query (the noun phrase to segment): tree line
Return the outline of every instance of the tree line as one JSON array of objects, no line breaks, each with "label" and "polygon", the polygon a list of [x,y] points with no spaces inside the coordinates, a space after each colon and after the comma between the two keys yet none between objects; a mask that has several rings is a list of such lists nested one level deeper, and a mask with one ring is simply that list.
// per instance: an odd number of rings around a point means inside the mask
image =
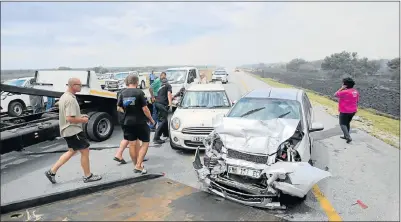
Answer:
[{"label": "tree line", "polygon": [[341,51],[343,52],[331,54],[330,56],[326,56],[323,60],[313,61],[307,61],[301,58],[296,58],[292,60],[286,64],[286,68],[288,71],[299,72],[301,71],[316,72],[319,70],[323,70],[334,76],[346,75],[354,77],[359,77],[365,75],[386,75],[391,76],[392,79],[400,80],[400,59],[399,57],[389,60],[370,60],[366,57],[360,58],[359,57],[357,52],[353,52]]}]

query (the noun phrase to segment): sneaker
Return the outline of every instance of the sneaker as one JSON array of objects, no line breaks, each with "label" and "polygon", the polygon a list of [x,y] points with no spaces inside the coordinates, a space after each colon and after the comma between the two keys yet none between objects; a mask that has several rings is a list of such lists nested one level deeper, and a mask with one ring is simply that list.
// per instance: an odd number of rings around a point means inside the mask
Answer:
[{"label": "sneaker", "polygon": [[142,175],[147,173],[146,169],[144,168],[141,170],[135,168],[134,171],[136,173],[141,173]]},{"label": "sneaker", "polygon": [[102,179],[103,178],[99,175],[97,175],[91,174],[90,176],[86,177],[84,175],[83,179],[84,183],[98,181]]},{"label": "sneaker", "polygon": [[49,170],[45,172],[45,176],[49,179],[50,182],[54,184],[56,183],[55,176],[57,174],[52,173],[51,170]]},{"label": "sneaker", "polygon": [[158,144],[162,144],[166,141],[160,139],[156,139],[152,141],[155,143]]}]

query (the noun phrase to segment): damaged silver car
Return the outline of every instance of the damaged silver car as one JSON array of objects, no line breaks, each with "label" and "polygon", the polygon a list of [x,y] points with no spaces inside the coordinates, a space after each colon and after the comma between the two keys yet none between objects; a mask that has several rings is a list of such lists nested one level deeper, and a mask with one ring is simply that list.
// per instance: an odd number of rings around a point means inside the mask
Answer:
[{"label": "damaged silver car", "polygon": [[198,147],[193,164],[199,179],[208,191],[225,198],[250,206],[273,209],[286,209],[280,200],[284,196],[288,196],[303,199],[315,183],[332,175],[328,172],[324,171],[312,166],[310,161],[313,147],[313,139],[309,133],[323,130],[323,124],[313,122],[313,109],[305,92],[297,89],[270,88],[252,91],[241,98],[232,108],[226,116],[218,116],[213,119],[214,131],[203,141],[205,152],[202,163]]}]

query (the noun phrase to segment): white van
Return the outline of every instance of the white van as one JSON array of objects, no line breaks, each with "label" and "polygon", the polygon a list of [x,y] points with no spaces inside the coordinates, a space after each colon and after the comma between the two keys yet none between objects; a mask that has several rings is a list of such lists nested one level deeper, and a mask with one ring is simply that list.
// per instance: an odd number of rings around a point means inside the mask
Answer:
[{"label": "white van", "polygon": [[[190,85],[199,83],[200,79],[200,75],[198,69],[194,67],[181,67],[177,68],[170,68],[165,71],[166,72],[166,76],[170,85],[172,86],[172,92],[173,96],[181,90],[182,88],[187,89]],[[177,98],[174,98],[172,106],[173,106],[173,110],[174,112],[176,108],[181,99],[180,97],[175,97]]]}]

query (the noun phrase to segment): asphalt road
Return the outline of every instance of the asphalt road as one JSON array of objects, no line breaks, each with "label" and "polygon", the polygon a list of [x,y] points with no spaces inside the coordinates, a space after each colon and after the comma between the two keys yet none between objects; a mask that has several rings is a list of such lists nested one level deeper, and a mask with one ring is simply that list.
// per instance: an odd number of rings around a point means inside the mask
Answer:
[{"label": "asphalt road", "polygon": [[[273,214],[291,220],[395,220],[399,220],[399,150],[359,130],[354,130],[353,135],[354,141],[350,144],[339,138],[341,132],[338,126],[338,119],[324,112],[322,107],[314,107],[315,119],[325,125],[325,130],[314,134],[316,143],[312,155],[315,166],[330,171],[333,176],[320,182],[311,191],[304,202],[291,208],[284,212],[269,212]],[[2,203],[35,196],[50,192],[51,187],[43,175],[44,170],[48,169],[59,157],[61,153],[55,153],[36,155],[27,155],[26,153],[60,150],[65,149],[65,143],[62,139],[57,141],[47,142],[30,147],[23,153],[12,152],[1,157],[1,187]],[[161,146],[151,145],[148,153],[149,161],[145,163],[149,172],[164,172],[169,179],[197,188],[199,187],[195,174],[192,168],[193,152],[185,152],[172,150],[167,142]],[[123,155],[129,164],[118,166],[112,159],[114,155],[115,148],[97,151],[91,151],[91,166],[93,171],[101,173],[104,178],[119,178],[132,173],[132,164],[127,150]],[[246,91],[258,88],[268,87],[267,84],[244,73],[230,71],[229,83],[224,85],[231,100],[238,100]],[[79,163],[79,156],[75,156],[67,165],[60,169],[57,180],[67,183],[62,189],[73,188],[81,185],[81,173]],[[101,143],[93,143],[92,147],[110,147],[117,146],[122,137],[121,130],[116,129],[111,139]],[[357,202],[359,200],[368,207],[363,209]],[[30,191],[20,193],[24,189]]]}]

